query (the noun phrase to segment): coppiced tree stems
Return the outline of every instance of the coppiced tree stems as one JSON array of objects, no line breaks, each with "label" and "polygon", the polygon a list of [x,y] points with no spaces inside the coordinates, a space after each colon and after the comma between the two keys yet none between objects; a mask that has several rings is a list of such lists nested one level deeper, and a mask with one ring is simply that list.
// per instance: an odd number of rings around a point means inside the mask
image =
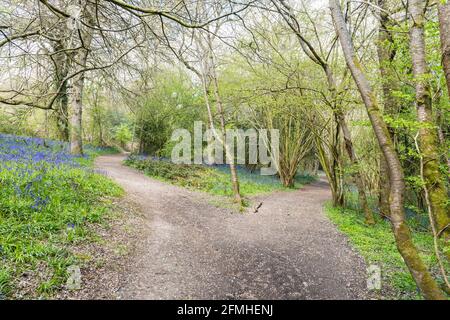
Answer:
[{"label": "coppiced tree stems", "polygon": [[332,121],[328,126],[330,130],[322,130],[327,133],[313,131],[317,154],[320,163],[329,183],[332,195],[332,203],[334,207],[342,207],[344,204],[344,195],[342,157],[340,150],[341,149],[339,136],[340,128],[339,122],[335,121]]},{"label": "coppiced tree stems", "polygon": [[[322,58],[311,43],[306,40],[302,33],[299,23],[293,13],[293,10],[285,0],[271,0],[280,14],[282,14],[286,22],[296,35],[299,40],[303,52],[307,55],[310,60],[321,67],[327,80],[328,89],[331,97],[330,106],[337,122],[337,126],[342,131],[342,135],[344,140],[345,148],[349,157],[351,164],[356,170],[353,175],[358,191],[358,196],[361,207],[365,215],[367,224],[375,224],[373,214],[368,205],[367,197],[365,187],[360,168],[358,159],[355,152],[350,131],[348,127],[344,112],[337,101],[337,82],[333,71],[327,60]],[[340,206],[344,204],[344,196],[338,184],[343,180],[336,176],[342,174],[339,165],[332,165],[329,169],[339,169],[333,174],[327,175],[331,183],[335,185],[335,188],[332,188],[333,196],[335,205]],[[336,154],[335,161],[341,161],[340,157]],[[339,132],[337,132],[337,140],[339,140]],[[336,145],[340,145],[340,141],[336,141]]]},{"label": "coppiced tree stems", "polygon": [[354,79],[367,110],[368,115],[380,147],[385,157],[389,169],[390,187],[390,209],[392,228],[398,249],[410,271],[417,285],[420,289],[426,299],[446,299],[444,294],[420,257],[417,249],[412,241],[411,232],[405,221],[404,202],[404,191],[405,189],[403,171],[397,154],[393,144],[386,124],[379,109],[376,97],[368,81],[353,47],[353,43],[350,35],[347,29],[340,5],[338,0],[329,0],[329,4],[333,21],[344,55],[347,65]]}]

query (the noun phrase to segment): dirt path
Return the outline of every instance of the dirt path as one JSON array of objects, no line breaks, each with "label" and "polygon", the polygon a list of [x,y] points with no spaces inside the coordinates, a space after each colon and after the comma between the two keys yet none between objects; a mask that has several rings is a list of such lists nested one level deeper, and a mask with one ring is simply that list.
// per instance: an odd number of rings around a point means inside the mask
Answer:
[{"label": "dirt path", "polygon": [[213,206],[210,196],[153,180],[132,169],[122,165],[123,156],[104,156],[97,159],[95,167],[105,171],[126,190],[128,199],[137,205],[145,216],[144,236],[130,262],[129,268],[121,276],[117,298],[126,299],[360,299],[365,297],[365,263],[350,247],[345,237],[339,233],[323,214],[322,205],[331,196],[325,182],[317,182],[297,191],[276,193],[263,197],[263,205],[256,214],[233,214],[227,209]]}]

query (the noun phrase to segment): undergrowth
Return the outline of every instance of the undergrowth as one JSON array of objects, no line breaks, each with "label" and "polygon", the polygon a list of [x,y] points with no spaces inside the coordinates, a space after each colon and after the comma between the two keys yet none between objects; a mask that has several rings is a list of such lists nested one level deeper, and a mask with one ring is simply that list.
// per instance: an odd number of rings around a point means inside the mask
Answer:
[{"label": "undergrowth", "polygon": [[9,135],[0,135],[0,260],[0,295],[4,298],[46,297],[63,286],[67,278],[67,267],[78,262],[76,257],[68,249],[71,244],[90,239],[91,235],[88,226],[92,223],[100,223],[111,207],[110,198],[121,195],[121,189],[106,177],[95,173],[91,166],[94,156],[113,151],[108,149],[87,147],[87,155],[78,157],[69,154],[65,145],[56,141],[45,141],[39,138],[20,137]]},{"label": "undergrowth", "polygon": [[[397,249],[394,237],[391,229],[390,222],[376,216],[376,224],[373,226],[367,226],[364,222],[364,215],[356,210],[337,208],[327,205],[326,212],[328,216],[341,232],[348,236],[351,243],[360,253],[365,259],[367,263],[379,266],[382,272],[382,290],[378,293],[384,298],[407,299],[422,299],[414,281]],[[430,233],[422,230],[413,230],[413,240],[420,252],[421,257],[428,268],[442,285],[443,279],[439,271],[436,257],[433,246],[433,238]],[[450,266],[446,264],[447,274],[450,273]]]},{"label": "undergrowth", "polygon": [[[225,196],[232,196],[232,187],[229,172],[229,167],[226,165],[217,165],[213,166],[199,165],[175,164],[169,161],[158,159],[131,156],[125,160],[125,164],[142,171],[149,176],[155,178],[181,186],[206,192],[216,195]],[[245,196],[267,193],[279,190],[292,190],[283,186],[280,181],[276,176],[261,176],[258,171],[252,172],[246,168],[238,167],[238,173],[241,193]],[[298,174],[296,178],[295,189],[301,188],[305,184],[312,182],[315,178],[309,175],[302,175]]]}]

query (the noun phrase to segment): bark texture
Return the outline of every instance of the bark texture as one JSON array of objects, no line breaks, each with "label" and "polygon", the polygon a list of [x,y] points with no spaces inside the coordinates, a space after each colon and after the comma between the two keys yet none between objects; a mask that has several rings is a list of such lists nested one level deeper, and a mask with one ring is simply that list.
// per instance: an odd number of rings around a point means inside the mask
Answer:
[{"label": "bark texture", "polygon": [[[93,36],[93,30],[89,30],[82,26],[80,32],[78,33],[82,47],[74,54],[74,66],[76,66],[75,72],[78,74],[72,78],[71,89],[71,97],[70,106],[72,111],[70,137],[70,153],[79,155],[83,153],[82,124],[83,100],[83,95],[85,75],[84,69],[86,68],[91,43]],[[83,11],[84,19],[86,21],[91,25],[93,25],[93,15],[91,5],[86,4]]]},{"label": "bark texture", "polygon": [[421,126],[419,130],[419,142],[421,151],[423,158],[423,174],[426,188],[428,192],[434,223],[439,235],[441,235],[445,238],[450,238],[450,214],[447,207],[448,195],[444,180],[445,178],[439,168],[440,164],[439,141],[437,129],[433,119],[431,90],[429,84],[428,77],[431,77],[426,61],[424,25],[425,21],[424,12],[426,1],[420,0],[411,0],[409,6],[412,23],[410,35],[410,46],[415,83],[417,116]]},{"label": "bark texture", "polygon": [[339,0],[329,0],[329,4],[334,24],[346,61],[366,107],[369,118],[381,149],[385,157],[389,169],[390,187],[390,206],[392,227],[398,249],[410,271],[416,283],[426,299],[446,299],[442,291],[427,269],[420,256],[417,249],[413,243],[410,230],[405,221],[404,202],[404,180],[403,171],[397,154],[393,144],[386,124],[383,118],[374,93],[356,55],[351,37],[346,25],[339,2]]},{"label": "bark texture", "polygon": [[69,108],[68,90],[67,81],[64,79],[67,77],[69,69],[69,61],[68,57],[65,52],[61,52],[66,49],[65,40],[60,40],[54,44],[54,52],[58,52],[54,55],[55,73],[55,89],[59,91],[57,96],[55,100],[56,111],[55,112],[56,120],[56,124],[58,131],[59,136],[61,140],[65,141],[69,141],[69,118],[68,114]]},{"label": "bark texture", "polygon": [[219,86],[218,79],[215,68],[216,62],[215,64],[214,58],[211,47],[211,41],[210,43],[209,58],[211,63],[211,67],[210,76],[212,81],[213,89],[220,120],[222,143],[225,149],[225,154],[230,170],[233,193],[234,197],[234,201],[241,206],[243,205],[242,197],[241,196],[238,176],[236,168],[234,154],[234,150],[230,150],[229,144],[226,140],[226,133],[225,118],[222,100],[219,91]]},{"label": "bark texture", "polygon": [[443,4],[442,1],[438,1],[439,5],[438,7],[440,28],[440,34],[442,53],[442,62],[446,79],[449,96],[450,94],[450,2],[447,0]]},{"label": "bark texture", "polygon": [[[392,27],[389,12],[388,0],[378,0],[378,5],[381,9],[380,14],[380,22],[378,35],[377,50],[382,86],[384,110],[384,114],[388,116],[394,117],[399,111],[397,99],[393,96],[392,92],[398,88],[397,82],[395,80],[395,76],[393,72],[391,66],[396,54],[394,46],[393,39],[390,29]],[[390,188],[387,164],[383,154],[381,154],[380,159],[379,201],[380,213],[384,216],[388,217],[390,215],[389,202],[389,198]],[[395,141],[395,132],[388,124],[388,129],[392,140]]]}]

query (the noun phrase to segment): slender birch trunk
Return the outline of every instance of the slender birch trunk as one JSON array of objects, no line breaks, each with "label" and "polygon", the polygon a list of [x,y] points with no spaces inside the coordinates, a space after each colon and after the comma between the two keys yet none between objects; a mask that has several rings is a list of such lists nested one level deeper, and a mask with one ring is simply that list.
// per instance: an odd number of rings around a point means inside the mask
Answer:
[{"label": "slender birch trunk", "polygon": [[381,149],[385,157],[389,169],[390,187],[390,207],[392,228],[398,249],[410,271],[417,285],[420,289],[426,299],[446,299],[443,293],[436,282],[433,278],[420,257],[417,249],[413,243],[410,230],[405,221],[404,202],[404,191],[405,187],[403,171],[397,154],[393,144],[386,124],[383,118],[375,95],[361,66],[358,58],[355,52],[350,34],[348,30],[340,7],[339,0],[329,0],[329,4],[333,21],[346,61],[366,107],[369,118]]},{"label": "slender birch trunk", "polygon": [[429,194],[429,199],[433,216],[438,234],[450,240],[450,214],[447,207],[448,193],[444,181],[444,177],[440,170],[439,142],[437,129],[433,119],[431,90],[427,79],[431,75],[426,62],[424,25],[425,21],[424,12],[426,1],[420,0],[411,0],[409,3],[409,9],[413,24],[410,33],[410,46],[414,76],[415,80],[417,117],[421,125],[419,132],[419,143],[423,158],[423,173],[425,184]]},{"label": "slender birch trunk", "polygon": [[[240,193],[240,189],[238,176],[235,163],[234,154],[234,150],[230,150],[229,145],[227,140],[226,142],[226,129],[225,122],[223,105],[221,97],[219,92],[219,88],[218,79],[215,68],[215,63],[214,58],[211,47],[211,43],[209,43],[209,56],[211,70],[210,71],[210,75],[212,82],[214,94],[219,114],[220,119],[221,133],[222,144],[225,150],[225,154],[230,170],[232,186],[234,197],[234,201],[240,205],[238,206],[243,206],[242,198]],[[211,41],[208,34],[209,42]]]}]

